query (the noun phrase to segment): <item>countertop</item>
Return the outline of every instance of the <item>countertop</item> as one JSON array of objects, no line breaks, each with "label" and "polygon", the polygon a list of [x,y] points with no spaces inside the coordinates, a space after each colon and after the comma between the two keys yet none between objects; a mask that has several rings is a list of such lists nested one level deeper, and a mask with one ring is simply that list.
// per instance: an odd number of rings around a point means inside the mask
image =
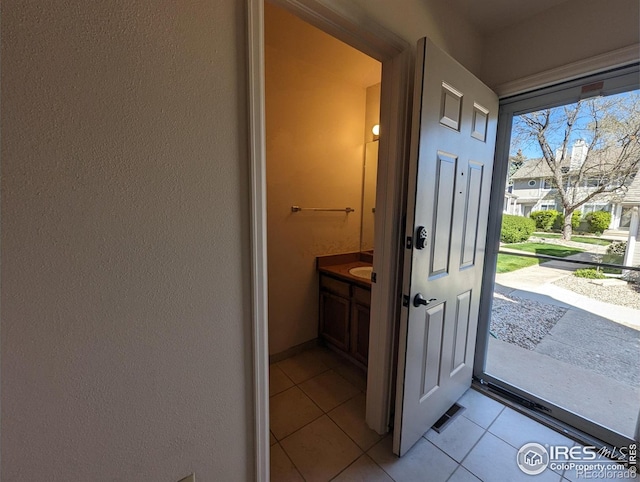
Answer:
[{"label": "countertop", "polygon": [[371,285],[370,280],[354,276],[349,273],[349,270],[355,267],[359,267],[372,266],[372,257],[366,253],[348,253],[346,254],[318,257],[316,260],[317,270],[322,273],[341,279],[347,282],[359,285],[370,289]]}]

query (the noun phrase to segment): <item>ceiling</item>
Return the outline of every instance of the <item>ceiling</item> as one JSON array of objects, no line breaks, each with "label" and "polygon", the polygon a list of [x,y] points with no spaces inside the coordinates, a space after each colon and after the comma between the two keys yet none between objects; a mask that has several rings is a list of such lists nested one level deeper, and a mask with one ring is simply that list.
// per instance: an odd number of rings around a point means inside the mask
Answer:
[{"label": "ceiling", "polygon": [[523,20],[569,0],[448,0],[454,7],[457,10],[466,17],[469,22],[483,34],[487,34]]}]

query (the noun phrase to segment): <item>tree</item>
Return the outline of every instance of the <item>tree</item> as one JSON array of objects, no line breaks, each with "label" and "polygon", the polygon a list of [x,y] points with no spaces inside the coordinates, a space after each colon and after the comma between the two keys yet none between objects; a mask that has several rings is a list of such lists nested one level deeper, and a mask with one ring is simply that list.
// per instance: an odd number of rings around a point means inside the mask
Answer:
[{"label": "tree", "polygon": [[542,155],[540,162],[547,166],[551,183],[564,210],[563,239],[570,240],[572,232],[571,220],[573,212],[587,202],[622,193],[640,169],[640,91],[636,91],[608,97],[595,97],[581,100],[574,104],[546,109],[521,115],[515,118],[513,128],[514,136],[513,149],[537,149]]},{"label": "tree", "polygon": [[507,185],[511,185],[513,181],[510,179],[513,175],[523,164],[526,160],[523,154],[521,149],[518,149],[517,153],[513,156],[510,157],[509,164],[508,174]]}]

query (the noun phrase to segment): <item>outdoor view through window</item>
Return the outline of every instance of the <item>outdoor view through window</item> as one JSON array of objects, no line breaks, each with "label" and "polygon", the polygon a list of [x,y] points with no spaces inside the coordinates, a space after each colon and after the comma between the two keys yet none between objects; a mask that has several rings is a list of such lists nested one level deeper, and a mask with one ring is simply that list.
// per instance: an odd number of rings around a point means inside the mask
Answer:
[{"label": "outdoor view through window", "polygon": [[638,216],[640,192],[640,90],[603,97],[592,97],[574,103],[517,115],[513,118],[510,149],[510,161],[504,197],[500,250],[498,255],[489,342],[485,372],[522,393],[532,394],[549,405],[627,437],[633,438],[640,408],[640,243]]}]

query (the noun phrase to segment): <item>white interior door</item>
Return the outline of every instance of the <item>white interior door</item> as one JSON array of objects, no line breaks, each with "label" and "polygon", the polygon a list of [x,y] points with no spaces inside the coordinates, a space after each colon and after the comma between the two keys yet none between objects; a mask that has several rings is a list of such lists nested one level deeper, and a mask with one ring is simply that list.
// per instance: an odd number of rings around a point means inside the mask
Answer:
[{"label": "white interior door", "polygon": [[399,342],[398,377],[394,440],[394,452],[402,456],[457,400],[470,387],[478,317],[498,110],[497,96],[469,72],[426,38],[418,43],[414,102],[412,151],[408,191],[407,222],[407,247],[412,254],[405,257],[403,292],[405,296]]}]

